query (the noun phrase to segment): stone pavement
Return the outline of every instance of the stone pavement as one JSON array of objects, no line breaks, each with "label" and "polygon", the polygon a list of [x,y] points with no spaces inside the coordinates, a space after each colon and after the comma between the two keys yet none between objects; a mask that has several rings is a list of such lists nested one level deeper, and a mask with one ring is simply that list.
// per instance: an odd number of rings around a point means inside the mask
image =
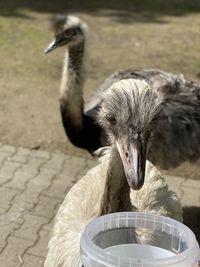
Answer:
[{"label": "stone pavement", "polygon": [[[65,155],[58,152],[52,153],[45,151],[33,151],[21,147],[17,148],[11,146],[3,145],[0,148],[0,267],[39,267],[43,266],[47,245],[53,224],[53,219],[59,206],[70,187],[90,168],[97,163],[93,160],[87,160],[82,158]],[[184,206],[184,217],[185,221],[194,231],[200,242],[200,178],[199,180],[168,176],[167,181],[172,188],[178,193]]]}]

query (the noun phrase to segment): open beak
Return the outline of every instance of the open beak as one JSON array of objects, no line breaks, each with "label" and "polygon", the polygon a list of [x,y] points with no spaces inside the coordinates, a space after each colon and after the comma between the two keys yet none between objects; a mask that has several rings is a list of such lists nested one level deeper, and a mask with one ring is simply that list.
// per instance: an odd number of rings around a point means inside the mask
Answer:
[{"label": "open beak", "polygon": [[44,51],[44,53],[48,53],[59,47],[60,47],[66,43],[66,39],[62,37],[56,37],[49,45]]},{"label": "open beak", "polygon": [[131,188],[135,190],[138,190],[143,186],[145,177],[146,154],[146,149],[139,143],[133,143],[126,140],[126,138],[120,138],[116,143],[123,165],[127,180],[128,183]]}]

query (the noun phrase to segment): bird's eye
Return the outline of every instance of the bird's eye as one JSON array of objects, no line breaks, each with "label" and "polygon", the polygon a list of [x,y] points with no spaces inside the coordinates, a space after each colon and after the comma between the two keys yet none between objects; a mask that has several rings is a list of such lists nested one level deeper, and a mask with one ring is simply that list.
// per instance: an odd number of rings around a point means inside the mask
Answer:
[{"label": "bird's eye", "polygon": [[106,117],[107,120],[110,124],[115,125],[117,121],[116,120],[116,119],[113,115],[107,114]]},{"label": "bird's eye", "polygon": [[69,28],[66,32],[67,35],[70,36],[74,35],[76,32],[76,30],[72,28],[70,30]]},{"label": "bird's eye", "polygon": [[153,119],[152,117],[151,124],[154,124],[157,120],[158,119],[154,117]]}]

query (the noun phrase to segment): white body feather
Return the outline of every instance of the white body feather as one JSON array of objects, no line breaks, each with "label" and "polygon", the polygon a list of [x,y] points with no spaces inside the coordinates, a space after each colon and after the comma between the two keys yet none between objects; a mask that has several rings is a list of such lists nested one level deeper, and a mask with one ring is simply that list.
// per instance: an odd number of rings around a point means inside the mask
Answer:
[{"label": "white body feather", "polygon": [[[98,165],[87,172],[87,174],[72,187],[59,209],[55,219],[55,224],[53,230],[53,234],[48,246],[49,250],[44,265],[46,267],[77,267],[82,266],[80,259],[80,238],[83,231],[88,222],[95,218],[99,214],[102,195],[104,190],[106,175],[109,163],[109,154],[106,154]],[[171,217],[182,222],[182,211],[180,203],[175,193],[169,190],[167,185],[161,175],[151,163],[147,161],[146,164],[146,177],[144,186],[138,191],[131,191],[130,197],[133,205],[137,211],[149,212]]]}]

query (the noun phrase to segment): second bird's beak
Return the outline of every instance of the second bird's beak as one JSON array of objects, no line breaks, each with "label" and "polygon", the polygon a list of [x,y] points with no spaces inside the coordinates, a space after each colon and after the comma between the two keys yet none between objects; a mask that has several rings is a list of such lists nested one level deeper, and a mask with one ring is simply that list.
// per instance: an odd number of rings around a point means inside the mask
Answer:
[{"label": "second bird's beak", "polygon": [[146,154],[146,149],[139,143],[135,143],[127,141],[126,138],[120,138],[116,143],[123,165],[128,184],[132,189],[137,190],[138,190],[143,186],[145,177]]},{"label": "second bird's beak", "polygon": [[44,51],[44,53],[48,53],[61,46],[65,44],[66,43],[66,39],[62,37],[56,37],[49,45]]}]

